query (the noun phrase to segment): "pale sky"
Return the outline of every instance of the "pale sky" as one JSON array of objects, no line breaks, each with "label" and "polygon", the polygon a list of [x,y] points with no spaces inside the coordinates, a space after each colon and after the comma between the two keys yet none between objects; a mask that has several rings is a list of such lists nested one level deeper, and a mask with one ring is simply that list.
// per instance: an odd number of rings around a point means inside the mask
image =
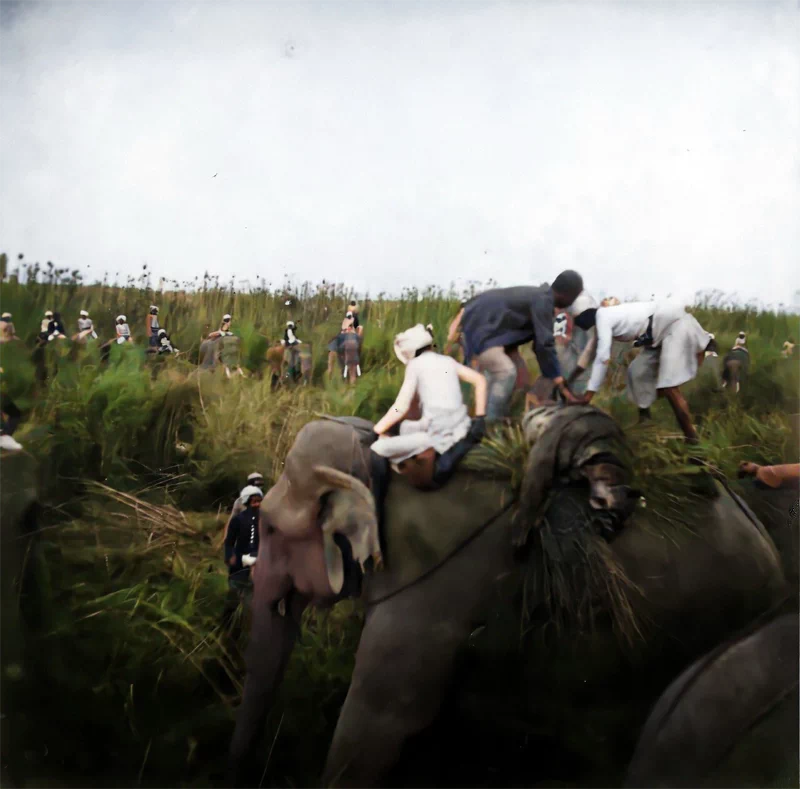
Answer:
[{"label": "pale sky", "polygon": [[711,287],[770,303],[800,301],[800,156],[800,7],[797,2],[487,2],[137,2],[0,4],[0,249],[95,275],[139,273],[146,261],[157,275],[184,280],[208,270],[224,279],[345,281],[363,294],[494,277],[501,285],[538,284],[568,267],[580,270],[590,291],[621,296],[686,295]]}]

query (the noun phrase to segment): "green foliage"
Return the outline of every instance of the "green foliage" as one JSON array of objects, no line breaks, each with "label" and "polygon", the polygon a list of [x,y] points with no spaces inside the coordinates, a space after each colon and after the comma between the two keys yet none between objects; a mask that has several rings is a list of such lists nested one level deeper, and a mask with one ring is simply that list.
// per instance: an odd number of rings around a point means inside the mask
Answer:
[{"label": "green foliage", "polygon": [[[221,631],[221,614],[228,592],[221,557],[222,530],[230,507],[248,472],[259,469],[272,484],[299,429],[320,414],[354,415],[377,420],[393,402],[402,380],[402,367],[392,352],[393,335],[416,322],[431,323],[441,346],[461,294],[431,290],[362,301],[360,315],[365,328],[361,379],[351,388],[338,375],[326,380],[327,344],[338,331],[351,292],[341,284],[239,293],[198,279],[198,290],[155,292],[144,283],[82,285],[44,271],[45,282],[22,284],[12,276],[1,284],[3,309],[12,312],[22,342],[2,345],[3,390],[25,413],[17,437],[39,464],[46,518],[36,554],[38,609],[20,693],[27,706],[16,739],[21,753],[32,752],[30,770],[106,775],[109,783],[206,785],[222,764],[242,679],[241,643]],[[739,396],[718,390],[719,380],[711,362],[685,391],[700,428],[701,444],[690,452],[732,477],[741,458],[775,463],[797,459],[788,415],[797,410],[798,365],[779,356],[784,338],[799,335],[796,317],[704,302],[695,310],[702,324],[718,336],[722,356],[740,329],[747,331],[752,358],[751,374]],[[274,743],[266,786],[315,782],[350,676],[361,620],[360,607],[350,603],[305,615],[301,642],[289,663],[286,682],[265,734],[265,754]],[[652,426],[633,428],[637,413],[623,395],[609,391],[596,401],[627,427],[636,451],[636,470],[650,506],[677,518],[696,491],[688,454],[666,403],[656,404]],[[102,340],[112,335],[114,316],[125,312],[139,346],[112,346],[108,364],[102,363],[97,345],[74,350],[69,343],[50,343],[37,366],[30,356],[43,310],[59,309],[70,332],[80,309],[89,309]],[[281,336],[288,317],[298,321],[298,335],[313,344],[315,385],[309,388],[284,386],[273,392],[264,369],[267,344]],[[242,344],[243,379],[195,371],[198,343],[229,311]],[[498,431],[467,461],[475,467],[513,476],[521,472],[525,454],[518,429]],[[150,302],[161,306],[160,320],[186,359],[147,359],[143,350],[145,317]],[[554,576],[547,581],[554,595],[564,579]]]}]

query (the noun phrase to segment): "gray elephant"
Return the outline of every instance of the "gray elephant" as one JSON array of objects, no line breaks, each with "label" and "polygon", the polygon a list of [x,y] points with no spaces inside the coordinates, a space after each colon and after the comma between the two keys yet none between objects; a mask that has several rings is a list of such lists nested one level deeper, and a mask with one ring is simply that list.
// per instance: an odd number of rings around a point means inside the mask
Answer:
[{"label": "gray elephant", "polygon": [[798,642],[800,632],[796,610],[765,622],[761,622],[703,656],[671,684],[656,704],[642,732],[625,784],[630,787],[695,787],[718,786],[785,787],[798,785]]},{"label": "gray elephant", "polygon": [[[329,605],[344,596],[362,595],[367,610],[350,687],[337,724],[323,776],[323,784],[375,786],[388,780],[406,742],[434,722],[457,670],[460,689],[483,670],[512,680],[515,706],[533,715],[556,686],[562,699],[579,692],[603,694],[620,686],[639,700],[636,715],[607,724],[605,736],[617,746],[639,728],[650,705],[685,665],[774,603],[783,593],[784,581],[775,547],[764,529],[717,482],[707,480],[708,492],[692,499],[693,527],[667,528],[653,507],[632,509],[618,427],[595,408],[573,406],[566,409],[537,409],[526,415],[526,434],[532,442],[521,491],[490,462],[481,470],[462,467],[442,490],[423,493],[394,475],[386,495],[374,500],[369,488],[375,474],[368,448],[371,424],[362,420],[315,421],[302,429],[286,459],[285,470],[262,504],[261,545],[254,575],[253,624],[247,656],[247,677],[230,752],[231,782],[243,782],[267,713],[298,634],[300,616],[306,605]],[[568,725],[555,714],[546,723],[555,730]]]}]

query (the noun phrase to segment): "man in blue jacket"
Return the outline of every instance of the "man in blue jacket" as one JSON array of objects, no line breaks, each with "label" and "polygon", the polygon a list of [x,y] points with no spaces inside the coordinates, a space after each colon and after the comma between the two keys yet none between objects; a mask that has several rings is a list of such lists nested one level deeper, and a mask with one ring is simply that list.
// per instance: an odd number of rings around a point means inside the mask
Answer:
[{"label": "man in blue jacket", "polygon": [[527,373],[518,349],[520,345],[531,341],[543,376],[554,381],[568,403],[577,400],[570,392],[562,376],[555,348],[553,333],[554,308],[563,309],[570,306],[583,289],[582,277],[575,271],[567,270],[558,275],[552,285],[524,286],[489,290],[470,300],[465,307],[461,322],[466,344],[471,355],[477,358],[479,370],[487,376],[489,387],[486,421],[496,421],[505,418],[519,372]]}]

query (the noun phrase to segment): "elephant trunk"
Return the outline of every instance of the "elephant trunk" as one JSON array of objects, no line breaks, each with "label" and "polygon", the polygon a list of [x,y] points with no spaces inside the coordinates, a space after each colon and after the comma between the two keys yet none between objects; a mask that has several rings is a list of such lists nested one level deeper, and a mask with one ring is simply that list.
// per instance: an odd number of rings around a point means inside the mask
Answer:
[{"label": "elephant trunk", "polygon": [[256,753],[266,720],[299,632],[299,621],[306,601],[290,592],[290,606],[286,605],[285,600],[259,599],[257,589],[253,605],[252,631],[246,656],[247,674],[243,692],[242,702],[237,713],[236,725],[229,752],[228,775],[228,786],[236,787],[252,785],[252,777],[261,778],[265,765],[256,763]]}]

